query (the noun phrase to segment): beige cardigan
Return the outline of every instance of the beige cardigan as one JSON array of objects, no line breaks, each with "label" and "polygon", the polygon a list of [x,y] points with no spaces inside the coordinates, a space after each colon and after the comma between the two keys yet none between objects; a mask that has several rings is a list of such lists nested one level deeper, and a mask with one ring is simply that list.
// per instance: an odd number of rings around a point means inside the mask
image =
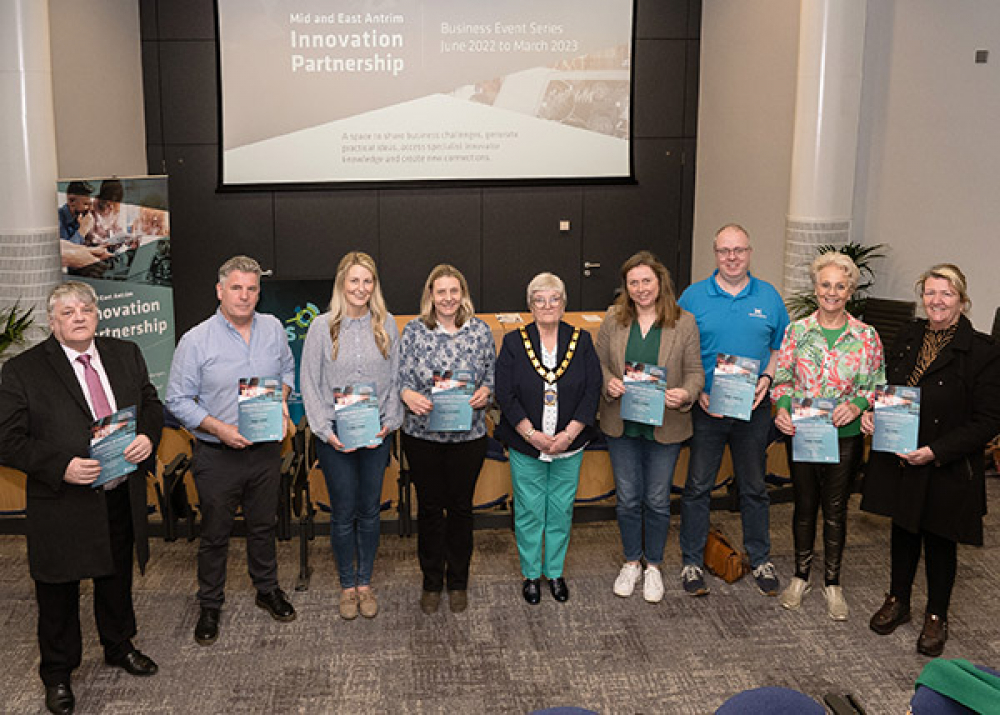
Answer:
[{"label": "beige cardigan", "polygon": [[[704,375],[700,349],[700,341],[696,321],[691,313],[683,310],[674,327],[662,330],[657,364],[667,368],[667,389],[682,387],[691,395],[691,402],[682,409],[665,409],[663,424],[655,428],[654,435],[657,442],[667,444],[684,441],[692,435],[690,409],[704,386]],[[600,328],[596,342],[596,350],[601,364],[603,376],[602,397],[599,407],[600,428],[606,435],[619,438],[623,433],[624,426],[620,413],[620,398],[611,398],[606,391],[611,378],[621,379],[624,374],[625,353],[631,325],[621,326],[616,317],[617,306],[613,306],[608,312]]]}]

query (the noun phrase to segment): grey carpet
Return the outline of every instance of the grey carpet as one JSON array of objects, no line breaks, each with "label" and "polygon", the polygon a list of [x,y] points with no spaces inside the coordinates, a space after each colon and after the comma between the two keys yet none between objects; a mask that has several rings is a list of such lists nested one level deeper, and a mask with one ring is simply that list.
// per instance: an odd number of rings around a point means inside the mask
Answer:
[{"label": "grey carpet", "polygon": [[[610,588],[620,563],[618,531],[614,522],[575,525],[565,573],[573,594],[568,604],[556,604],[545,590],[541,605],[529,608],[521,599],[516,550],[510,530],[477,531],[469,611],[456,617],[443,601],[440,613],[427,618],[417,608],[420,584],[415,538],[383,535],[374,579],[382,610],[375,620],[341,621],[337,611],[338,592],[328,541],[319,537],[310,548],[315,570],[309,591],[290,594],[300,616],[291,624],[276,623],[254,605],[242,541],[234,539],[220,640],[212,647],[199,647],[193,639],[196,543],[155,541],[148,573],[135,582],[140,631],[136,644],[159,662],[160,674],[141,680],[104,665],[93,624],[89,586],[83,596],[84,662],[73,678],[80,713],[213,713],[524,712],[546,707],[573,705],[605,713],[711,713],[730,695],[755,686],[778,685],[798,689],[818,699],[826,692],[855,692],[872,715],[905,712],[915,678],[927,660],[915,652],[924,595],[922,576],[918,578],[914,621],[886,638],[869,632],[866,621],[881,602],[888,577],[888,522],[858,513],[856,496],[851,506],[843,585],[852,609],[850,621],[836,624],[827,617],[819,588],[808,595],[800,613],[783,612],[775,598],[762,597],[748,578],[731,586],[710,577],[711,596],[695,599],[683,594],[678,578],[677,517],[671,526],[665,569],[666,596],[660,605],[647,605],[638,593],[628,600],[615,597]],[[36,614],[22,537],[0,537],[0,612],[3,628],[0,710],[10,713],[43,713],[43,689],[37,677]],[[958,581],[951,613],[951,637],[945,654],[996,667],[1000,662],[1000,602],[995,596],[1000,577],[1000,550],[994,535],[997,518],[989,517],[985,549],[960,547]],[[790,504],[772,506],[773,557],[784,582],[791,570]],[[280,543],[281,579],[290,593],[298,568],[297,542]],[[739,536],[738,514],[713,513],[713,520],[730,536]],[[991,497],[1000,493],[1000,483],[992,480]]]}]

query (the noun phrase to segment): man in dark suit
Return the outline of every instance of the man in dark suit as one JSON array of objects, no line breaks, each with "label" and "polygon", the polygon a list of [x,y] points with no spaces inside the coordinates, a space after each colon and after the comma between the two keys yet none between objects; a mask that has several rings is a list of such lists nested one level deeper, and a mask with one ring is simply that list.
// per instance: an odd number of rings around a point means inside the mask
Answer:
[{"label": "man in dark suit", "polygon": [[[90,285],[71,281],[54,288],[48,299],[48,317],[52,335],[47,340],[5,364],[0,383],[0,463],[27,474],[27,530],[30,573],[35,582],[39,618],[40,674],[46,689],[46,705],[52,713],[72,713],[76,702],[70,685],[71,672],[81,664],[82,648],[79,614],[79,581],[93,578],[95,619],[106,662],[141,677],[155,674],[158,666],[131,643],[137,631],[132,599],[132,548],[137,548],[140,568],[145,566],[149,556],[146,514],[146,466],[151,467],[163,424],[163,410],[140,351],[134,343],[95,336],[98,321],[97,298]],[[137,407],[136,437],[122,452],[127,461],[137,466],[137,470],[97,487],[102,463],[88,457],[92,422],[131,405]]]}]

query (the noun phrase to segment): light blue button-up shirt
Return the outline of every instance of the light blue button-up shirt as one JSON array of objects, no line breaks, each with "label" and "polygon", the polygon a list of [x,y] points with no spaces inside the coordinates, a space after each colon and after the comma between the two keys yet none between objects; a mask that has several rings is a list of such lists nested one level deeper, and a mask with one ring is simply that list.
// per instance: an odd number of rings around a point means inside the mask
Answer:
[{"label": "light blue button-up shirt", "polygon": [[254,313],[249,343],[218,309],[214,315],[188,331],[181,339],[174,353],[166,395],[166,405],[173,415],[200,440],[218,442],[217,437],[197,429],[208,415],[228,424],[238,424],[238,385],[241,378],[275,376],[290,388],[294,387],[295,365],[284,328],[278,319],[270,315]]}]

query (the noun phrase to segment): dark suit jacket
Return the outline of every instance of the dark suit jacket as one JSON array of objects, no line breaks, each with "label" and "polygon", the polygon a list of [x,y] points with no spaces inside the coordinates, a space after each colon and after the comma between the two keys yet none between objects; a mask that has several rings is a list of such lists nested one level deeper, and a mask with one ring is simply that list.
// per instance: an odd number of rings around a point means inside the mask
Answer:
[{"label": "dark suit jacket", "polygon": [[[74,457],[88,457],[92,416],[74,371],[57,339],[53,337],[5,363],[0,384],[0,463],[27,473],[28,554],[31,576],[38,581],[58,583],[103,576],[113,572],[111,545],[105,498],[102,490],[63,482],[66,467]],[[133,405],[137,407],[137,431],[151,439],[155,453],[163,424],[163,408],[149,379],[142,353],[134,343],[97,336],[95,342],[119,409]],[[128,478],[137,555],[141,569],[149,559],[146,496],[146,470],[156,466],[153,456]]]},{"label": "dark suit jacket", "polygon": [[[519,330],[505,334],[496,365],[495,381],[496,397],[502,412],[501,421],[495,431],[495,437],[509,447],[529,456],[538,457],[539,451],[525,441],[517,431],[515,426],[527,416],[537,430],[541,428],[545,382],[535,370],[528,357]],[[587,426],[570,446],[569,452],[580,448],[595,436],[594,426],[602,383],[601,367],[588,332],[581,330],[575,353],[566,371],[558,381],[558,406],[557,433],[574,419]],[[562,363],[574,329],[567,324],[560,322],[557,346],[557,365]],[[525,328],[537,356],[541,356],[539,333],[533,322]]]},{"label": "dark suit jacket", "polygon": [[[979,545],[983,543],[982,517],[986,512],[984,450],[987,442],[1000,432],[1000,350],[990,337],[974,330],[970,322],[963,315],[953,338],[924,373],[917,385],[921,388],[921,406],[918,444],[933,449],[935,462],[917,467],[903,466],[894,454],[872,451],[866,470],[861,509],[890,517],[902,528],[915,533],[922,529],[957,542]],[[915,365],[922,343],[926,320],[917,320],[901,328],[886,357],[888,384],[905,384]]]}]

